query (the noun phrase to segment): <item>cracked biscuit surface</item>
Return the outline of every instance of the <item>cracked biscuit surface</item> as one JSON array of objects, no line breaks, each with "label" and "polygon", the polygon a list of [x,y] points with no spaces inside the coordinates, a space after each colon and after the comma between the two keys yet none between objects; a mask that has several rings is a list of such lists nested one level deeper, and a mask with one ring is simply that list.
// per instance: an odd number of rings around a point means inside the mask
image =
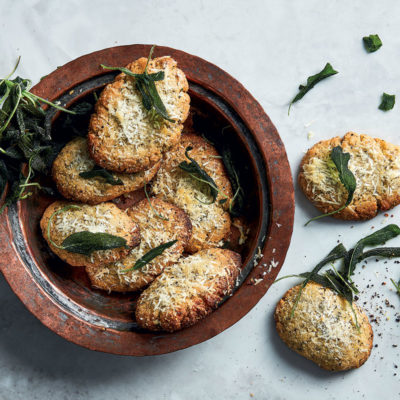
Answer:
[{"label": "cracked biscuit surface", "polygon": [[308,150],[301,163],[298,180],[300,186],[308,199],[323,213],[333,212],[346,202],[347,192],[340,180],[336,168],[330,158],[330,153],[334,147],[341,146],[344,152],[350,154],[349,168],[356,178],[357,186],[351,204],[339,213],[332,215],[336,218],[348,220],[365,220],[375,217],[379,210],[389,210],[400,203],[400,146],[394,145],[383,140],[372,138],[370,136],[349,132],[343,138],[337,137],[319,142]]}]

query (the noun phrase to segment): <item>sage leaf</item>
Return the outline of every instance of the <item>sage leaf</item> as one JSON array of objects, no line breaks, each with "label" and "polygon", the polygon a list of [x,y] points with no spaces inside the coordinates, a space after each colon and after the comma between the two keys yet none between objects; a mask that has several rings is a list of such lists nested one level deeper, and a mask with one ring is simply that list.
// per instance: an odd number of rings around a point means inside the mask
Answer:
[{"label": "sage leaf", "polygon": [[101,68],[109,70],[117,70],[124,73],[129,76],[133,77],[135,80],[135,85],[142,98],[142,103],[145,109],[149,111],[154,110],[160,117],[173,123],[176,121],[170,118],[166,109],[158,93],[154,82],[157,81],[164,80],[165,76],[164,71],[160,71],[150,74],[147,73],[147,68],[152,56],[155,46],[154,44],[151,49],[149,54],[144,72],[141,74],[134,73],[127,68],[123,67],[111,67],[101,64]]},{"label": "sage leaf", "polygon": [[150,262],[155,258],[160,255],[167,249],[172,246],[177,242],[177,240],[174,240],[167,242],[156,247],[152,249],[145,254],[135,262],[134,266],[128,269],[122,270],[123,274],[131,271],[140,269]]},{"label": "sage leaf", "polygon": [[114,177],[110,172],[105,169],[98,166],[94,166],[92,170],[87,171],[83,172],[80,173],[79,176],[85,179],[100,178],[104,179],[106,183],[107,183],[114,186],[117,185],[123,185],[123,183],[121,179],[117,178]]},{"label": "sage leaf", "polygon": [[371,35],[363,37],[363,41],[365,49],[368,53],[371,53],[376,51],[382,46],[382,42],[378,35],[376,34],[371,34]]},{"label": "sage leaf", "polygon": [[106,233],[99,232],[95,233],[87,231],[80,231],[82,232],[77,232],[70,235],[63,241],[61,247],[65,250],[74,253],[90,256],[92,252],[102,250],[106,250],[124,247],[126,247],[127,242],[125,238]]},{"label": "sage leaf", "polygon": [[395,104],[395,95],[390,95],[386,93],[383,93],[382,96],[381,102],[379,106],[379,109],[383,111],[390,111],[388,110],[394,109],[393,108]]},{"label": "sage leaf", "polygon": [[307,84],[299,86],[299,93],[294,97],[289,106],[288,113],[289,116],[291,106],[296,102],[303,98],[306,93],[313,88],[316,84],[325,79],[329,77],[338,73],[338,71],[334,70],[330,63],[327,63],[323,69],[318,73],[307,78]]},{"label": "sage leaf", "polygon": [[215,202],[219,192],[219,190],[215,182],[200,166],[194,159],[190,157],[188,153],[193,149],[191,146],[188,146],[185,151],[185,155],[191,163],[184,161],[179,164],[179,168],[189,173],[191,177],[203,183],[207,184],[210,189],[212,199],[212,203]]},{"label": "sage leaf", "polygon": [[351,252],[351,256],[345,259],[345,268],[344,272],[348,279],[354,274],[355,267],[358,261],[362,256],[363,251],[365,247],[378,246],[384,244],[389,240],[394,238],[400,235],[400,229],[396,224],[391,224],[359,240],[354,248]]},{"label": "sage leaf", "polygon": [[339,178],[341,182],[347,191],[347,198],[345,204],[336,210],[331,212],[320,215],[309,220],[305,225],[306,226],[311,222],[318,219],[338,213],[344,209],[351,204],[356,187],[356,178],[348,167],[349,159],[350,161],[350,153],[344,153],[340,146],[336,146],[331,152],[330,156],[337,169],[339,174]]}]

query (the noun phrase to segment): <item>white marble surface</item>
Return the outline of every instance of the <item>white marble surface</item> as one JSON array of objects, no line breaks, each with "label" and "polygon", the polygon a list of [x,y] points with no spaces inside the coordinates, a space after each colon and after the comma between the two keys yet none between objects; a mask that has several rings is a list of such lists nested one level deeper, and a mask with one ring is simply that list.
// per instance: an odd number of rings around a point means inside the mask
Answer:
[{"label": "white marble surface", "polygon": [[[293,173],[296,173],[303,151],[316,141],[353,130],[399,143],[400,104],[387,114],[377,109],[382,91],[396,94],[400,103],[400,75],[399,60],[400,40],[399,1],[354,0],[350,1],[290,0],[248,1],[219,0],[195,1],[56,1],[0,0],[0,76],[6,75],[20,53],[23,59],[18,74],[35,80],[72,59],[92,51],[120,44],[153,43],[174,47],[202,57],[220,66],[242,82],[262,105],[277,127],[286,146]],[[391,276],[400,279],[399,265],[390,262],[386,264],[373,262],[355,280],[365,289],[361,297],[369,311],[382,304],[385,313],[379,326],[374,324],[376,347],[364,367],[351,372],[334,374],[323,371],[286,348],[280,341],[273,328],[272,313],[277,300],[295,281],[285,281],[274,286],[248,315],[231,328],[211,340],[191,348],[168,355],[148,358],[130,358],[92,352],[69,343],[44,327],[27,311],[0,276],[0,400],[37,399],[119,399],[169,399],[173,400],[242,399],[394,399],[400,397],[400,325],[394,322],[394,310],[383,306],[386,298],[400,310],[400,301],[389,285],[380,285]],[[296,216],[292,243],[282,272],[286,274],[308,270],[335,245],[340,235],[346,245],[351,247],[359,237],[386,222],[383,214],[370,222],[355,224],[324,220],[304,228],[303,222],[315,212],[296,188]],[[292,108],[291,116],[287,116],[288,102],[308,75],[318,72],[329,61],[340,73],[320,84]],[[384,44],[378,52],[369,55],[363,50],[361,37],[378,32]],[[399,208],[389,220],[399,223]],[[381,295],[380,299],[370,300],[375,290]],[[310,129],[316,135],[310,140],[306,139]],[[393,240],[392,245],[400,245],[400,240]],[[368,283],[374,283],[375,287],[366,289]],[[303,126],[313,120],[311,127]]]}]

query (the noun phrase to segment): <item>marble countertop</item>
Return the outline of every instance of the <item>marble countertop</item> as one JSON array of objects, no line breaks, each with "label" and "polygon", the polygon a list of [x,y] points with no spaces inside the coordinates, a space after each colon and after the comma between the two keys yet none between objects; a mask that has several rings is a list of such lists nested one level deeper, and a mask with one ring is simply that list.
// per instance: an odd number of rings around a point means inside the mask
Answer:
[{"label": "marble countertop", "polygon": [[[110,46],[138,43],[153,43],[174,47],[199,56],[216,64],[239,80],[261,104],[276,126],[285,144],[294,177],[304,151],[315,142],[352,130],[400,143],[400,104],[387,113],[378,110],[381,93],[386,92],[400,97],[399,51],[400,47],[399,2],[395,0],[382,2],[366,0],[320,2],[316,0],[290,1],[259,0],[246,3],[234,0],[162,1],[94,1],[0,0],[1,19],[0,28],[1,44],[0,75],[4,76],[13,66],[18,55],[23,55],[18,74],[36,81],[42,76],[78,56]],[[394,321],[395,312],[399,312],[400,302],[389,282],[389,277],[400,278],[399,264],[389,261],[369,264],[355,280],[363,290],[359,298],[369,313],[378,316],[380,321],[373,324],[375,339],[371,357],[361,369],[343,373],[330,373],[322,370],[285,347],[275,332],[272,316],[274,306],[285,291],[297,281],[286,280],[273,286],[253,310],[234,326],[207,342],[169,355],[139,358],[116,356],[93,352],[69,343],[46,328],[27,311],[0,275],[0,400],[37,399],[111,400],[140,399],[202,400],[213,399],[373,399],[380,398],[393,399],[400,395],[400,356],[400,325]],[[299,191],[296,184],[296,213],[292,242],[281,273],[288,274],[308,270],[340,240],[350,247],[362,236],[389,222],[399,223],[400,208],[391,211],[388,218],[381,214],[372,221],[359,223],[343,222],[327,219],[304,228],[304,222],[316,212]],[[329,61],[339,74],[321,83],[293,106],[289,118],[287,112],[289,100],[296,94],[297,86],[319,70]],[[377,53],[366,54],[360,38],[371,33],[379,33],[384,45]],[[397,308],[385,307],[385,298]],[[400,239],[390,244],[400,246]]]}]

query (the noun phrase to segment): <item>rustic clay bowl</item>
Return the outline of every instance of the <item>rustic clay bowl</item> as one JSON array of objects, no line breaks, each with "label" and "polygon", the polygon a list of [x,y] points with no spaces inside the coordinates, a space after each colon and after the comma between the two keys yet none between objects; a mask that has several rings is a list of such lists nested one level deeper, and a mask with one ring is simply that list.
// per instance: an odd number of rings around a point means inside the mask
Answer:
[{"label": "rustic clay bowl", "polygon": [[[92,289],[82,268],[70,268],[50,253],[39,231],[39,221],[44,210],[54,199],[37,192],[29,199],[8,208],[0,218],[0,269],[13,290],[30,311],[50,329],[70,341],[90,349],[116,354],[141,356],[167,353],[191,346],[211,338],[229,327],[245,315],[266,292],[281,268],[289,245],[293,226],[294,200],[291,173],[283,144],[276,129],[261,107],[245,88],[228,74],[207,61],[180,51],[165,47],[157,47],[154,56],[169,55],[176,59],[189,80],[192,111],[195,128],[217,143],[228,143],[235,156],[235,163],[239,167],[246,194],[245,216],[250,226],[249,238],[241,250],[244,266],[240,281],[233,296],[225,300],[217,310],[194,326],[175,333],[152,333],[138,328],[133,315],[137,294],[110,294]],[[59,100],[68,107],[93,96],[93,91],[100,89],[116,75],[104,70],[98,65],[124,66],[133,60],[148,54],[150,45],[131,45],[105,49],[79,58],[52,72],[31,90],[35,93],[52,101]],[[55,142],[68,141],[68,133],[62,129],[64,115],[49,111],[47,120]],[[231,128],[221,131],[226,125]]]}]

